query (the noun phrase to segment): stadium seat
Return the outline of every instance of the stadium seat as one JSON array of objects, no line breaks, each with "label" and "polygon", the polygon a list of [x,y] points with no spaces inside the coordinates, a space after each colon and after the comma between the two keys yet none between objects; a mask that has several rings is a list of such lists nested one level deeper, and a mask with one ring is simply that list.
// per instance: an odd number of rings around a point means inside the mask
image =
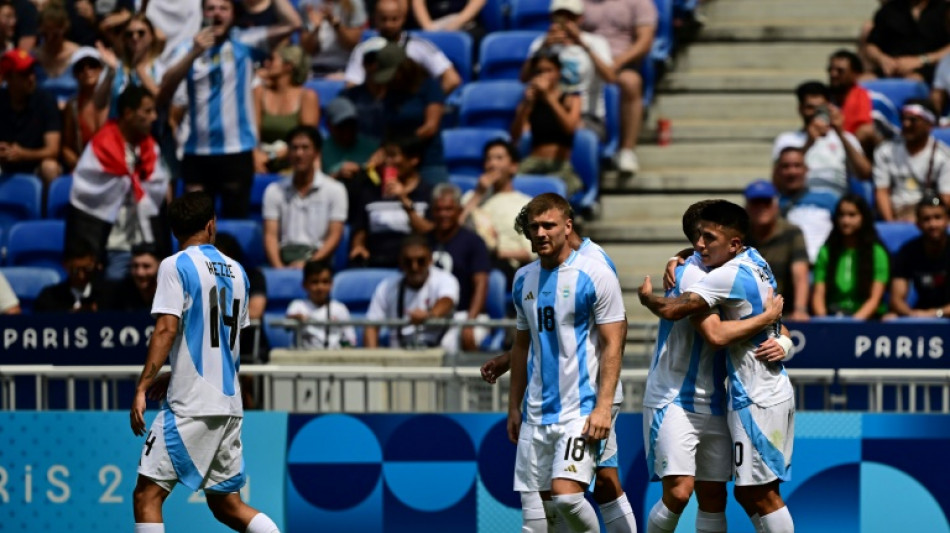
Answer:
[{"label": "stadium seat", "polygon": [[507,130],[483,128],[456,128],[442,131],[443,157],[450,175],[463,175],[478,176],[482,174],[484,166],[483,159],[484,146],[491,140],[499,139],[510,140]]},{"label": "stadium seat", "polygon": [[518,104],[523,97],[524,87],[520,82],[508,80],[494,80],[492,81],[473,82],[465,85],[462,90],[460,116],[460,125],[468,127],[494,128],[508,131],[510,127]]},{"label": "stadium seat", "polygon": [[222,219],[217,221],[217,229],[218,233],[225,233],[233,236],[240,246],[244,256],[245,265],[245,269],[251,269],[265,264],[265,258],[261,225],[259,222],[251,220],[232,220]]},{"label": "stadium seat", "polygon": [[904,244],[920,235],[920,231],[915,224],[907,222],[876,222],[875,227],[882,243],[891,255],[896,254]]},{"label": "stadium seat", "polygon": [[[643,89],[642,90],[643,105],[645,108],[651,106],[655,93],[655,89],[657,81],[657,72],[656,61],[642,61],[639,70],[642,80]],[[617,116],[619,121],[619,94],[618,97],[618,105]],[[618,126],[618,137],[619,135],[619,124]]]},{"label": "stadium seat", "polygon": [[266,311],[284,314],[291,300],[308,297],[302,286],[302,269],[277,269],[263,266],[260,270],[264,276],[267,287],[267,300]]},{"label": "stadium seat", "polygon": [[592,207],[597,201],[599,194],[600,170],[599,163],[599,150],[597,136],[588,129],[578,129],[575,135],[571,158],[572,165],[583,182],[583,190],[574,193],[570,200],[572,205],[583,209]]},{"label": "stadium seat", "polygon": [[66,274],[61,266],[65,234],[65,222],[61,220],[36,220],[16,223],[10,228],[7,241],[7,248],[6,265],[11,266],[27,266],[52,268],[61,274]]},{"label": "stadium seat", "polygon": [[507,14],[510,9],[510,3],[506,0],[487,0],[479,14],[480,22],[484,28],[489,34],[505,30],[507,26]]},{"label": "stadium seat", "polygon": [[927,98],[929,95],[929,89],[925,83],[911,80],[887,78],[888,79],[881,79],[869,80],[860,82],[860,85],[871,92],[875,92],[885,95],[894,105],[899,110],[904,104],[906,100],[913,98]]},{"label": "stadium seat", "polygon": [[516,29],[543,31],[547,31],[550,25],[550,14],[549,12],[550,0],[513,0],[511,14],[511,28]]},{"label": "stadium seat", "polygon": [[350,227],[348,224],[344,224],[344,228],[343,235],[339,244],[333,255],[332,262],[333,272],[339,272],[347,268],[349,261],[349,254],[352,232]]},{"label": "stadium seat", "polygon": [[655,37],[652,46],[650,56],[653,60],[662,62],[666,61],[672,57],[674,45],[674,25],[673,21],[674,7],[674,0],[654,0],[658,15]]},{"label": "stadium seat", "polygon": [[345,88],[345,84],[344,80],[326,79],[319,78],[308,80],[305,84],[306,87],[312,90],[318,95],[319,103],[322,109],[331,101]]},{"label": "stadium seat", "polygon": [[70,193],[73,179],[71,175],[62,175],[50,184],[48,194],[46,212],[46,218],[59,219],[65,219],[70,202]]},{"label": "stadium seat", "polygon": [[279,174],[256,174],[252,184],[250,196],[249,219],[260,222],[262,219],[262,206],[264,193],[268,185],[274,182],[286,178]]},{"label": "stadium seat", "polygon": [[509,309],[511,297],[506,277],[503,272],[497,269],[490,271],[485,310],[489,317],[493,319],[502,319],[506,317]]},{"label": "stadium seat", "polygon": [[[603,94],[606,115],[604,124],[606,133],[606,139],[601,151],[602,158],[612,158],[619,148],[620,126],[620,91],[618,86],[614,84],[605,84]],[[650,105],[645,103],[645,106]]]},{"label": "stadium seat", "polygon": [[946,127],[942,128],[936,128],[932,130],[931,134],[939,141],[945,144],[950,145],[950,127]]},{"label": "stadium seat", "polygon": [[478,177],[465,175],[450,175],[449,180],[450,183],[458,187],[463,195],[477,187]]},{"label": "stadium seat", "polygon": [[538,31],[517,30],[491,33],[483,39],[480,45],[479,59],[480,65],[479,80],[519,80],[521,68],[528,57],[528,53],[531,43],[544,34]]},{"label": "stadium seat", "polygon": [[41,214],[41,207],[42,183],[36,176],[23,174],[0,176],[0,228],[8,228],[19,221],[39,219]]},{"label": "stadium seat", "polygon": [[531,197],[546,193],[555,193],[566,198],[566,186],[563,180],[555,176],[520,174],[513,179],[513,186],[515,190]]},{"label": "stadium seat", "polygon": [[[859,195],[868,203],[869,207],[873,210],[875,207],[876,200],[874,190],[874,183],[870,180],[861,180],[853,176],[847,176],[849,192]],[[834,206],[832,205],[831,209],[833,210]]]},{"label": "stadium seat", "polygon": [[294,338],[295,334],[294,330],[272,325],[272,321],[277,320],[282,320],[286,318],[285,312],[266,312],[263,317],[264,327],[264,333],[271,349],[278,348],[290,348],[295,346]]},{"label": "stadium seat", "polygon": [[410,35],[416,35],[432,42],[448,57],[458,72],[464,84],[471,81],[473,69],[473,42],[471,37],[468,33],[461,31],[413,31]]},{"label": "stadium seat", "polygon": [[901,126],[901,118],[900,113],[897,107],[885,94],[875,91],[869,89],[869,95],[872,102],[872,117],[878,121],[882,122],[884,126],[889,126],[890,131],[895,135],[899,134]]},{"label": "stadium seat", "polygon": [[385,279],[399,275],[398,269],[372,268],[357,268],[345,270],[336,274],[334,278],[331,298],[344,304],[353,316],[364,316],[378,284]]},{"label": "stadium seat", "polygon": [[62,275],[58,270],[49,268],[39,267],[14,266],[0,268],[0,273],[6,278],[19,300],[22,311],[26,313],[31,312],[33,303],[39,294],[46,286],[58,283],[62,280]]}]

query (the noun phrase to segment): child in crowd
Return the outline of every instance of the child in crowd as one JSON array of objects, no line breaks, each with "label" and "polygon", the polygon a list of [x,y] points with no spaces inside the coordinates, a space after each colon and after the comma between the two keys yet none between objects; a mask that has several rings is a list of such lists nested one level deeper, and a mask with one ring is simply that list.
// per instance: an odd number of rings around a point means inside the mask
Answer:
[{"label": "child in crowd", "polygon": [[[350,314],[345,305],[329,298],[333,282],[333,273],[329,261],[310,261],[305,264],[303,271],[303,286],[307,293],[308,300],[298,299],[291,302],[287,310],[287,318],[303,321],[309,320],[342,321],[350,319]],[[355,346],[357,342],[355,328],[351,326],[333,326],[326,325],[306,325],[301,331],[300,347],[307,349],[336,349]]]}]

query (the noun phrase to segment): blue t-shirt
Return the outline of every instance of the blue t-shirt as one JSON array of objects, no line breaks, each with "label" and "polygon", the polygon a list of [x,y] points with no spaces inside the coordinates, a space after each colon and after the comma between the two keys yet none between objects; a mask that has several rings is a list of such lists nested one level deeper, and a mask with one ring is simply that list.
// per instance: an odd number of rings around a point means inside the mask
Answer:
[{"label": "blue t-shirt", "polygon": [[[390,135],[403,136],[411,136],[425,122],[425,110],[428,105],[435,103],[444,104],[444,95],[438,81],[427,77],[415,93],[387,93],[383,100],[384,124],[385,129]],[[441,136],[437,133],[426,144],[420,166],[444,165]]]},{"label": "blue t-shirt", "polygon": [[439,242],[434,237],[430,237],[433,251],[433,266],[450,273],[458,280],[460,289],[457,310],[468,310],[474,290],[472,276],[477,273],[489,273],[491,266],[490,259],[487,248],[483,240],[473,231],[464,227],[460,227],[457,233],[446,242]]}]

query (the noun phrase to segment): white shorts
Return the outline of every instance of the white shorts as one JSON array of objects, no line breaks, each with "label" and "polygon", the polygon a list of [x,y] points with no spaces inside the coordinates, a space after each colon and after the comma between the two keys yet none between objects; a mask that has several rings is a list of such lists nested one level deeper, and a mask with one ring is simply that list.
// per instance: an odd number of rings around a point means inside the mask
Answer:
[{"label": "white shorts", "polygon": [[162,409],[155,418],[146,438],[140,458],[138,473],[170,492],[178,481],[193,491],[204,490],[208,492],[230,493],[239,491],[245,483],[244,466],[241,441],[242,418],[229,416],[179,417],[167,409]]},{"label": "white shorts", "polygon": [[680,475],[694,476],[696,480],[723,482],[731,480],[732,442],[725,416],[690,412],[675,404],[670,404],[660,409],[644,407],[643,427],[648,473],[652,481],[658,481],[667,476]]},{"label": "white shorts", "polygon": [[588,486],[593,480],[597,461],[600,455],[603,441],[590,441],[581,435],[588,417],[582,417],[564,423],[543,425],[523,423],[521,427],[517,447],[514,482],[514,490],[520,492],[549,491],[554,478],[572,479]]},{"label": "white shorts", "polygon": [[775,480],[786,481],[790,479],[790,469],[794,435],[794,400],[790,399],[779,404],[765,408],[753,404],[736,411],[729,411],[728,421],[734,443],[734,463],[735,485],[740,486],[751,486],[767,484]]},{"label": "white shorts", "polygon": [[603,441],[602,450],[597,461],[596,469],[607,468],[619,468],[619,459],[616,428],[616,422],[620,409],[620,404],[613,404],[611,412],[612,418],[610,431],[607,438]]}]

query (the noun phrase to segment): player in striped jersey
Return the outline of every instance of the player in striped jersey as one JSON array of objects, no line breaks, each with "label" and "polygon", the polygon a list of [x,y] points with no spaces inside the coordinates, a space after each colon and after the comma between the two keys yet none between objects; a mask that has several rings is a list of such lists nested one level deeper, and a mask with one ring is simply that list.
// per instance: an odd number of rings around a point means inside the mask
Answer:
[{"label": "player in striped jersey", "polygon": [[570,531],[591,531],[598,527],[597,515],[584,498],[584,491],[592,480],[601,440],[608,437],[619,374],[625,316],[619,283],[615,275],[603,262],[579,255],[566,243],[573,229],[571,209],[566,200],[555,194],[544,194],[534,198],[525,208],[526,227],[521,230],[530,237],[539,259],[519,270],[512,285],[518,323],[515,341],[511,351],[512,381],[509,397],[508,435],[518,445],[514,489],[522,493],[523,511],[523,531],[540,532],[548,530],[546,508],[536,506],[535,492],[554,503],[547,506],[561,516],[564,524]]},{"label": "player in striped jersey", "polygon": [[[238,491],[245,483],[241,441],[243,410],[237,373],[240,359],[239,330],[249,325],[248,312],[249,280],[241,265],[214,248],[216,226],[212,199],[203,193],[193,191],[170,203],[168,214],[172,230],[181,243],[182,251],[164,260],[159,267],[158,286],[152,308],[157,323],[149,343],[147,359],[137,385],[130,417],[132,430],[137,435],[145,434],[144,412],[147,397],[165,400],[146,437],[139,463],[139,475],[133,496],[136,533],[163,533],[162,504],[179,481],[193,491],[205,490],[208,505],[218,520],[233,529],[249,533],[274,533],[279,531],[270,518],[242,502]],[[159,369],[170,356],[171,375],[158,376]]]},{"label": "player in striped jersey", "polygon": [[[759,532],[793,532],[792,518],[779,493],[779,482],[789,480],[794,426],[794,397],[792,388],[781,361],[791,349],[788,340],[777,349],[762,353],[762,347],[781,345],[767,331],[729,345],[726,363],[728,382],[727,418],[735,449],[736,498],[750,516]],[[743,243],[749,226],[748,216],[743,208],[727,201],[716,201],[704,207],[700,215],[700,237],[696,244],[704,265],[711,269],[711,273],[675,298],[654,296],[648,278],[640,289],[640,301],[652,311],[667,320],[677,320],[690,316],[694,326],[708,341],[716,338],[716,330],[723,326],[720,316],[731,321],[747,320],[765,312],[768,296],[775,287],[774,278],[768,265],[754,249],[745,247]]]}]

